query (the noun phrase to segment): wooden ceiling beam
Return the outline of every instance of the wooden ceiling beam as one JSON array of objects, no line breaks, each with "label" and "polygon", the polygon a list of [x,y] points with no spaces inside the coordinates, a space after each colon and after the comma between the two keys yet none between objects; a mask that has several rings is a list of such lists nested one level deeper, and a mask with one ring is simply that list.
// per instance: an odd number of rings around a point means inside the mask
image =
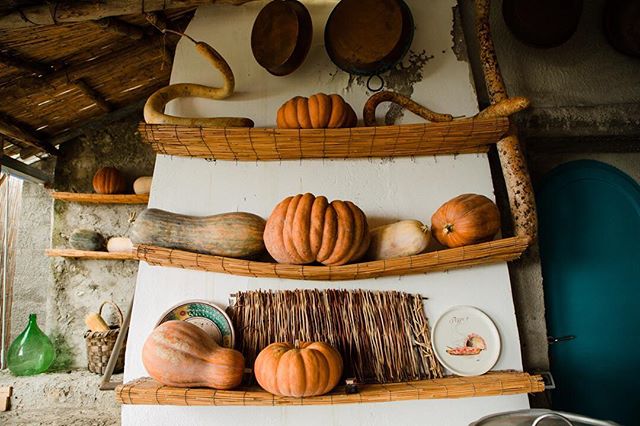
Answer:
[{"label": "wooden ceiling beam", "polygon": [[129,23],[114,17],[109,17],[91,21],[89,21],[101,29],[109,32],[128,37],[135,40],[140,40],[145,36],[145,32],[143,28]]},{"label": "wooden ceiling beam", "polygon": [[40,76],[48,74],[54,70],[51,66],[32,61],[28,61],[7,53],[0,52],[0,63],[24,71]]},{"label": "wooden ceiling beam", "polygon": [[59,151],[49,143],[43,141],[34,133],[20,124],[14,119],[8,115],[3,113],[4,114],[0,114],[0,134],[23,143],[40,149],[52,155],[57,156]]},{"label": "wooden ceiling beam", "polygon": [[99,2],[59,2],[19,8],[0,16],[0,29],[11,29],[97,20],[115,16],[130,15],[165,10],[211,4],[228,4],[239,5],[253,0],[119,0],[103,0]]},{"label": "wooden ceiling beam", "polygon": [[106,112],[110,112],[113,110],[113,106],[101,95],[94,89],[83,79],[79,79],[73,82],[73,83],[82,93],[93,101],[101,109]]}]

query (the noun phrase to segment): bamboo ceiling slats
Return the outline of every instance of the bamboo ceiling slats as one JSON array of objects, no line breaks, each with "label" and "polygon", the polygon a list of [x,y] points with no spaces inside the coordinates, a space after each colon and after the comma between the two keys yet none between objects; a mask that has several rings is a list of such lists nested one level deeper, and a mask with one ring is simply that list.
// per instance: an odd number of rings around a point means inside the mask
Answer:
[{"label": "bamboo ceiling slats", "polygon": [[[18,126],[24,134],[34,135],[40,143],[40,150],[55,154],[53,150],[47,149],[51,140],[60,140],[62,135],[112,111],[118,111],[147,97],[154,91],[167,84],[170,76],[172,51],[178,39],[176,36],[164,36],[141,14],[109,18],[109,28],[105,28],[105,22],[85,22],[8,30],[0,30],[0,95],[4,101],[0,106],[0,115]],[[5,140],[3,154],[13,156],[35,155],[39,150],[33,148],[34,144],[9,137],[0,129],[1,137]],[[172,28],[184,30],[194,9],[182,7],[159,15]],[[113,22],[133,30],[135,37],[113,30]]]}]

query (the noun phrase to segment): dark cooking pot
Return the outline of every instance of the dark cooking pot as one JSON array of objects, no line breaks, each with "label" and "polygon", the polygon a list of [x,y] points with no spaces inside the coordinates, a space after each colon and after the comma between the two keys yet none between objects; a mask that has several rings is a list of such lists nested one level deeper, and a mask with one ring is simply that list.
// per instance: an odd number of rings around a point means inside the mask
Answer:
[{"label": "dark cooking pot", "polygon": [[332,61],[341,69],[351,74],[369,76],[376,76],[390,69],[402,59],[410,47],[414,33],[414,24],[411,11],[403,0],[341,0],[332,11],[325,27],[325,48]]},{"label": "dark cooking pot", "polygon": [[583,0],[504,0],[502,6],[503,17],[507,26],[515,37],[526,44],[541,48],[550,48],[559,46],[569,40],[577,29],[582,12]]},{"label": "dark cooking pot", "polygon": [[277,76],[283,76],[291,73],[302,64],[310,48],[312,37],[312,22],[308,10],[298,0],[274,0],[266,5],[259,13],[254,23],[251,36],[251,45],[253,54],[257,62],[270,73]]},{"label": "dark cooking pot", "polygon": [[610,0],[606,3],[604,17],[604,30],[609,43],[620,52],[630,56],[640,57],[640,1],[634,0]]}]

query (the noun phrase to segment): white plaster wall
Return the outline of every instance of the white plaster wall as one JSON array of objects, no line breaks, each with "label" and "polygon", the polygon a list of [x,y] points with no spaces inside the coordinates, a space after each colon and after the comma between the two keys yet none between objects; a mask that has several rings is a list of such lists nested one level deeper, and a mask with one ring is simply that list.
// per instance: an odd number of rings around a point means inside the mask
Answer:
[{"label": "white plaster wall", "polygon": [[[267,218],[274,205],[287,195],[308,191],[334,198],[350,199],[364,209],[373,224],[405,218],[417,218],[426,222],[441,203],[462,192],[475,192],[494,197],[486,155],[466,155],[455,157],[422,157],[414,159],[325,160],[260,163],[211,162],[199,159],[159,156],[156,163],[150,206],[182,213],[203,215],[236,210],[252,211]],[[468,304],[479,306],[497,322],[504,343],[497,369],[521,369],[519,342],[506,264],[440,273],[333,283],[251,278],[149,266],[141,262],[127,352],[125,381],[146,375],[140,359],[142,343],[163,311],[182,300],[201,297],[226,306],[230,292],[258,288],[284,289],[301,288],[344,288],[393,289],[422,294],[430,298],[426,303],[427,314],[432,321],[451,305]],[[176,101],[168,112],[199,115],[242,115],[252,117],[258,126],[273,126],[276,107],[295,94],[309,95],[319,91],[342,93],[358,112],[368,95],[362,86],[353,85],[347,90],[349,75],[336,70],[324,52],[321,35],[325,20],[336,1],[305,1],[312,15],[315,28],[313,47],[304,65],[292,75],[282,78],[272,77],[255,63],[250,52],[249,36],[253,20],[264,2],[237,7],[211,7],[199,9],[187,32],[196,38],[209,42],[223,54],[233,68],[237,82],[238,95],[224,102],[198,100]],[[160,407],[123,406],[124,425],[201,424],[346,424],[355,425],[418,424],[449,425],[466,424],[488,413],[528,407],[526,394],[517,396],[324,407]],[[477,109],[466,63],[457,61],[451,50],[450,30],[454,0],[427,1],[408,1],[418,25],[413,47],[437,55],[425,66],[423,80],[414,86],[414,98],[428,106],[458,115],[472,115]],[[219,84],[219,77],[194,51],[190,44],[179,43],[171,81]],[[405,122],[418,121],[407,116]]]}]

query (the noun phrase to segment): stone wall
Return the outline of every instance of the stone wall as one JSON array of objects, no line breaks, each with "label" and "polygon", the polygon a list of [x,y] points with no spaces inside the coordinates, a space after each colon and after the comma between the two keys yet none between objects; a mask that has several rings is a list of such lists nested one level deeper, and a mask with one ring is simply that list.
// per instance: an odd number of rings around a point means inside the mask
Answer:
[{"label": "stone wall", "polygon": [[[114,236],[126,236],[131,225],[131,220],[143,209],[144,205],[108,205],[72,203],[52,200],[48,189],[25,181],[23,188],[23,202],[18,241],[20,245],[14,287],[11,339],[15,338],[25,325],[29,312],[38,313],[40,325],[53,339],[58,351],[55,369],[86,368],[86,352],[83,334],[85,330],[84,319],[87,313],[96,311],[103,300],[112,300],[125,311],[133,294],[138,265],[132,261],[99,261],[44,257],[44,250],[49,247],[69,247],[68,238],[76,227],[94,229],[107,238]],[[137,176],[152,175],[155,156],[149,147],[141,143],[136,127],[141,117],[139,111],[130,117],[98,130],[88,129],[82,137],[62,145],[59,159],[41,162],[40,166],[55,172],[54,189],[58,191],[92,192],[92,176],[100,166],[114,166],[122,170],[131,184]],[[110,310],[106,309],[107,317],[111,316]]]},{"label": "stone wall", "polygon": [[[138,265],[133,261],[114,261],[76,260],[65,258],[54,258],[52,262],[53,282],[48,292],[48,324],[53,326],[51,331],[57,339],[63,362],[72,367],[86,367],[86,354],[83,335],[85,330],[84,319],[87,313],[96,311],[103,300],[112,300],[125,311],[133,294]],[[92,178],[97,169],[104,166],[115,166],[125,174],[130,184],[138,177],[152,174],[155,156],[148,146],[141,143],[136,128],[139,118],[136,113],[134,117],[114,123],[100,130],[88,131],[85,136],[61,146],[61,154],[57,161],[54,186],[57,191],[92,192]],[[52,247],[68,247],[68,238],[76,228],[86,228],[98,231],[106,238],[117,236],[127,236],[133,219],[146,206],[140,205],[115,205],[70,203],[55,200],[53,210]]]},{"label": "stone wall", "polygon": [[[37,316],[39,324],[43,329],[47,330],[46,322],[48,293],[53,281],[49,258],[44,256],[44,250],[50,247],[51,235],[52,210],[53,202],[48,191],[42,185],[27,181],[23,181],[22,191],[21,212],[18,224],[16,266],[13,287],[13,302],[11,307],[10,336],[10,342],[26,327],[29,314],[34,312]],[[55,164],[55,160],[40,161],[38,167],[44,171],[52,174]]]}]

